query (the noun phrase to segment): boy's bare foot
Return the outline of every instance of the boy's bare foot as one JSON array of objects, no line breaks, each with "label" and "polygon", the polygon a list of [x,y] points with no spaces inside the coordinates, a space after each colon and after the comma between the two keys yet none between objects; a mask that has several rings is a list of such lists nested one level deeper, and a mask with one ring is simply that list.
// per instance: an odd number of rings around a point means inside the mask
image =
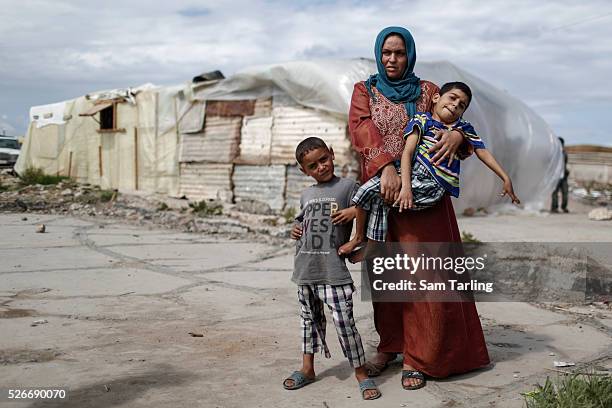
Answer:
[{"label": "boy's bare foot", "polygon": [[[314,370],[307,370],[303,367],[299,370],[304,376],[305,377],[310,380],[314,380],[315,378],[315,374]],[[283,384],[286,388],[293,388],[295,384],[294,380],[290,378],[286,378]]]},{"label": "boy's bare foot", "polygon": [[341,256],[347,256],[351,254],[359,245],[363,243],[363,239],[359,237],[356,237],[344,244],[339,248],[338,253]]},{"label": "boy's bare foot", "polygon": [[371,359],[366,362],[366,367],[368,370],[368,374],[370,377],[379,376],[387,367],[390,362],[396,359],[398,353],[377,352],[375,356]]}]

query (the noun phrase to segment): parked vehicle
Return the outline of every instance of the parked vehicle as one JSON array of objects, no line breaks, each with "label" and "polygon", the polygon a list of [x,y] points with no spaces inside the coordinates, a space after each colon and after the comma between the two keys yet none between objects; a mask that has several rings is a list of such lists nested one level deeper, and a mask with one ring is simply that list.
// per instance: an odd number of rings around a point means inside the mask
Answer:
[{"label": "parked vehicle", "polygon": [[7,136],[0,136],[0,167],[8,167],[13,168],[19,156],[20,152],[20,145],[17,139]]}]

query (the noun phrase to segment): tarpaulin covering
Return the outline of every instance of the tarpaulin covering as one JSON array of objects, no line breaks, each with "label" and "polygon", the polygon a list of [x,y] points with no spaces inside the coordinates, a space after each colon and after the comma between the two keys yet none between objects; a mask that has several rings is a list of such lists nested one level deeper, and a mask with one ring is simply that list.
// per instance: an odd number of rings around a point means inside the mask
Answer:
[{"label": "tarpaulin covering", "polygon": [[[420,78],[429,80],[441,86],[446,81],[464,81],[473,89],[473,99],[464,117],[472,122],[485,143],[513,179],[515,190],[527,208],[535,210],[542,208],[561,176],[562,168],[561,150],[556,136],[540,116],[518,99],[446,61],[417,63],[415,71]],[[365,79],[376,70],[375,61],[370,59],[299,61],[248,68],[215,85],[195,92],[194,99],[251,99],[286,93],[301,105],[330,112],[346,120],[354,84]],[[500,198],[501,180],[473,156],[462,164],[462,176],[461,195],[455,204],[457,211],[469,207],[487,207],[508,202],[507,198]]]}]

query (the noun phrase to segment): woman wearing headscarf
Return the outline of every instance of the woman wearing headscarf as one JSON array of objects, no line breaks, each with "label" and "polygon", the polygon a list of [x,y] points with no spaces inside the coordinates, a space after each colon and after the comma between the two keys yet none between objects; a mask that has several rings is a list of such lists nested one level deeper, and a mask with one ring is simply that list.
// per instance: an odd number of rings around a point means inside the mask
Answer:
[{"label": "woman wearing headscarf", "polygon": [[[432,97],[440,90],[435,84],[419,79],[413,72],[416,60],[415,43],[409,31],[400,27],[387,27],[376,37],[375,54],[378,73],[355,85],[349,115],[349,130],[353,147],[360,154],[362,183],[376,174],[381,175],[381,195],[388,204],[397,198],[401,183],[392,161],[400,159],[404,144],[403,131],[409,119],[418,111],[431,111]],[[468,371],[488,365],[489,359],[479,318],[474,302],[373,302],[375,327],[380,337],[377,353],[368,364],[371,377],[377,375],[399,354],[403,354],[402,386],[407,389],[418,389],[425,385],[425,375],[439,378]],[[450,198],[447,194],[442,201],[433,207],[420,211],[399,212],[389,211],[387,242],[460,242],[460,234]],[[433,149],[437,151],[432,160],[441,162],[448,159],[465,158],[473,152],[459,131],[439,133],[440,140]]]}]

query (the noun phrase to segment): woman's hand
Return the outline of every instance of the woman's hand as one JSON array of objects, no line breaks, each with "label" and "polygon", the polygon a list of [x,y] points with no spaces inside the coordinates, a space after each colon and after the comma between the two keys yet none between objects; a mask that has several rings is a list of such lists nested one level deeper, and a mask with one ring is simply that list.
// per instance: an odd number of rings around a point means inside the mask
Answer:
[{"label": "woman's hand", "polygon": [[346,208],[342,210],[337,211],[331,215],[332,223],[335,225],[339,224],[343,224],[352,221],[356,216],[357,211],[355,207],[349,207],[351,208]]},{"label": "woman's hand", "polygon": [[386,203],[390,205],[394,203],[399,195],[399,191],[401,186],[401,179],[392,163],[388,163],[383,169],[381,175],[381,196]]},{"label": "woman's hand", "polygon": [[436,138],[440,140],[428,150],[429,153],[436,152],[431,161],[436,165],[439,165],[448,159],[448,166],[450,167],[456,158],[455,155],[457,151],[463,142],[464,137],[462,133],[456,130],[449,131],[441,130],[435,131]]}]

